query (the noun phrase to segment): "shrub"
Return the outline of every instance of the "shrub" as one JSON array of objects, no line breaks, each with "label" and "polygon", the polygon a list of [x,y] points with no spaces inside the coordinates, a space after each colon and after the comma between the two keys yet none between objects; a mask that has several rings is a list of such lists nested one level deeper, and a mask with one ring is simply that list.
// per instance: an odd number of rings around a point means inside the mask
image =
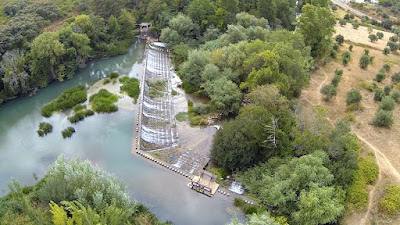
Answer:
[{"label": "shrub", "polygon": [[353,204],[356,209],[361,209],[365,207],[367,205],[368,201],[368,194],[365,180],[360,170],[357,170],[354,176],[354,179],[352,184],[348,188],[346,201],[352,204]]},{"label": "shrub", "polygon": [[385,20],[381,23],[381,26],[386,29],[389,29],[389,31],[392,27],[393,23],[394,22],[388,19],[387,19]]},{"label": "shrub", "polygon": [[400,82],[400,73],[396,72],[398,73],[396,73],[391,77],[393,78],[391,78],[393,83],[396,84]]},{"label": "shrub", "polygon": [[64,139],[66,138],[70,138],[73,134],[74,132],[75,134],[75,129],[73,127],[69,127],[65,129],[61,132]]},{"label": "shrub", "polygon": [[395,105],[395,100],[392,98],[388,96],[387,96],[383,98],[379,106],[380,109],[388,111],[392,111],[394,109]]},{"label": "shrub", "polygon": [[348,49],[349,49],[350,52],[352,52],[353,46],[354,45],[350,45]]},{"label": "shrub", "polygon": [[337,87],[341,79],[341,76],[335,75],[331,82],[331,86],[332,85],[335,87]]},{"label": "shrub", "polygon": [[366,182],[366,183],[371,184],[376,183],[374,182],[378,179],[379,173],[379,167],[372,156],[367,157],[363,158],[362,158],[359,163],[359,170],[361,171]]},{"label": "shrub", "polygon": [[355,104],[359,104],[361,102],[362,98],[362,97],[359,90],[357,89],[354,89],[350,90],[347,94],[346,101],[347,105]]},{"label": "shrub", "polygon": [[347,51],[343,53],[342,57],[342,61],[343,65],[344,65],[346,66],[349,62],[351,60],[351,56],[350,52],[347,52]]},{"label": "shrub", "polygon": [[105,80],[104,78],[103,85],[105,85],[111,82],[112,81],[108,78],[106,78]]},{"label": "shrub", "polygon": [[321,88],[320,92],[322,92],[320,93],[326,96],[324,97],[328,100],[330,100],[337,95],[336,87],[333,85],[325,85],[325,86]]},{"label": "shrub", "polygon": [[400,92],[398,91],[394,91],[391,96],[396,103],[400,103]]},{"label": "shrub", "polygon": [[58,97],[52,101],[41,108],[41,114],[45,117],[49,117],[51,116],[53,112],[64,110],[72,107],[87,100],[87,94],[84,88],[84,86],[80,85],[79,86],[69,89],[65,91]]},{"label": "shrub", "polygon": [[198,115],[203,115],[208,113],[209,111],[207,107],[207,106],[200,104],[202,105],[198,105],[194,108],[194,112]]},{"label": "shrub", "polygon": [[77,112],[81,110],[86,109],[86,105],[79,104],[79,105],[74,106],[73,108],[73,112]]},{"label": "shrub", "polygon": [[110,79],[115,79],[119,77],[119,74],[117,73],[111,73],[109,76]]},{"label": "shrub", "polygon": [[378,25],[378,21],[375,19],[371,19],[371,24],[374,25]]},{"label": "shrub", "polygon": [[340,34],[336,35],[335,39],[338,44],[341,45],[344,41],[344,36]]},{"label": "shrub", "polygon": [[332,48],[333,50],[338,51],[339,49],[339,45],[336,43],[335,43]]},{"label": "shrub", "polygon": [[371,34],[367,37],[369,38],[371,42],[375,42],[379,39],[378,38],[375,34]]},{"label": "shrub", "polygon": [[395,184],[391,184],[386,187],[385,193],[379,204],[379,208],[384,214],[388,215],[393,216],[399,213],[400,209],[400,186],[394,185]]},{"label": "shrub", "polygon": [[352,25],[354,29],[358,29],[359,27],[359,22],[358,21],[354,21],[352,24]]},{"label": "shrub", "polygon": [[186,121],[188,118],[188,113],[184,112],[181,112],[176,115],[176,120],[178,120],[180,122]]},{"label": "shrub", "polygon": [[129,97],[133,98],[135,102],[135,104],[140,93],[139,84],[139,80],[135,78],[132,78],[124,77],[124,79],[120,79],[120,82],[122,83],[122,87],[121,85],[120,90],[127,93]]},{"label": "shrub", "polygon": [[397,43],[390,41],[387,43],[387,46],[389,46],[390,50],[393,52],[397,51],[399,49],[399,45]]},{"label": "shrub", "polygon": [[393,42],[398,42],[399,38],[396,36],[392,36],[388,39]]},{"label": "shrub", "polygon": [[100,113],[108,113],[115,112],[119,109],[118,108],[114,103],[118,101],[118,97],[116,95],[112,94],[106,90],[105,89],[101,89],[98,93],[91,96],[89,100],[92,106],[92,108],[95,112]]},{"label": "shrub", "polygon": [[365,89],[371,92],[372,92],[379,87],[377,85],[375,82],[371,83],[367,84],[369,83],[362,82],[360,85],[360,87]]},{"label": "shrub", "polygon": [[94,112],[91,110],[84,110],[86,111],[82,111],[75,113],[76,114],[71,117],[68,117],[68,120],[72,123],[76,123],[83,120],[87,117],[94,115]]},{"label": "shrub", "polygon": [[370,59],[368,55],[363,55],[360,59],[360,66],[362,69],[366,69],[368,66],[370,62]]},{"label": "shrub", "polygon": [[384,80],[386,76],[385,73],[381,72],[380,72],[376,75],[375,80],[378,82],[380,82]]},{"label": "shrub", "polygon": [[384,91],[386,95],[389,95],[391,91],[391,87],[388,85],[387,84],[384,88]]},{"label": "shrub", "polygon": [[342,76],[343,74],[343,70],[339,69],[341,70],[336,69],[335,71],[335,75]]},{"label": "shrub", "polygon": [[339,20],[340,27],[341,26],[345,26],[347,23],[345,19],[343,19]]},{"label": "shrub", "polygon": [[337,58],[337,52],[335,50],[331,50],[330,55],[330,57],[334,59]]},{"label": "shrub", "polygon": [[39,124],[39,130],[38,128],[37,132],[40,137],[42,137],[48,134],[49,133],[51,133],[53,129],[52,125],[48,123],[43,122]]},{"label": "shrub", "polygon": [[378,39],[382,39],[384,36],[385,35],[381,32],[377,32],[376,35],[378,38]]},{"label": "shrub", "polygon": [[382,69],[383,69],[387,72],[389,72],[391,68],[390,65],[386,64],[385,63],[382,67]]},{"label": "shrub", "polygon": [[390,54],[390,48],[386,47],[383,49],[383,54],[386,55]]},{"label": "shrub", "polygon": [[384,127],[389,127],[394,124],[393,119],[393,115],[392,111],[387,111],[380,109],[376,112],[376,113],[373,119],[373,123],[375,126]]},{"label": "shrub", "polygon": [[375,91],[374,96],[374,100],[377,101],[381,101],[384,96],[385,98],[385,93],[383,89],[379,88],[376,88]]}]

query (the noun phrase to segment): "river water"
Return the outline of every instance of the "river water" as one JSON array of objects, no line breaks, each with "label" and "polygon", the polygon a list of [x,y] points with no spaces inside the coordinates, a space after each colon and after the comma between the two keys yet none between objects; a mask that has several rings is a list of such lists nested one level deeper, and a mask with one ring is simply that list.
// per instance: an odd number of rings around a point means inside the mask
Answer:
[{"label": "river water", "polygon": [[[130,153],[133,123],[135,112],[121,109],[117,113],[107,114],[97,114],[84,120],[73,126],[77,132],[69,139],[63,139],[60,131],[71,125],[67,119],[67,115],[58,113],[47,119],[40,116],[40,108],[45,104],[59,95],[62,91],[80,84],[87,86],[91,85],[111,72],[115,72],[133,77],[138,77],[142,70],[142,60],[144,49],[144,44],[138,41],[130,47],[127,54],[113,58],[91,62],[83,69],[78,72],[73,79],[67,80],[62,83],[54,82],[31,97],[23,97],[7,102],[0,106],[0,196],[6,195],[8,191],[7,184],[13,177],[26,186],[34,184],[33,173],[37,174],[40,179],[46,173],[53,162],[62,154],[69,158],[76,157],[89,160],[95,165],[115,175],[126,184],[127,188],[133,199],[145,204],[162,220],[170,220],[179,225],[189,225],[224,224],[231,219],[232,203],[220,195],[210,198],[195,192],[186,187],[188,180]],[[36,133],[39,123],[45,121],[53,124],[53,132],[42,139]]]}]

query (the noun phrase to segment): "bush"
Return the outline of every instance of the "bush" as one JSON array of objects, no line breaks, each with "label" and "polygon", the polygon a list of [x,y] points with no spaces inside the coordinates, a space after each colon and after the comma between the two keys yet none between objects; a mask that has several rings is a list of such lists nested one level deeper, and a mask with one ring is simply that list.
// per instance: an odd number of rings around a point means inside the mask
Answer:
[{"label": "bush", "polygon": [[94,115],[94,112],[91,110],[84,110],[86,111],[82,111],[75,113],[76,114],[71,117],[68,117],[68,120],[72,123],[76,123],[83,120],[87,117]]},{"label": "bush", "polygon": [[362,82],[360,85],[360,87],[365,89],[371,92],[372,92],[379,87],[377,85],[375,82],[371,83],[367,84],[369,83]]},{"label": "bush", "polygon": [[321,88],[320,92],[322,92],[320,93],[326,96],[324,97],[328,100],[330,100],[337,95],[336,87],[333,85],[325,85],[325,86]]},{"label": "bush", "polygon": [[388,45],[390,49],[390,51],[394,52],[398,50],[399,49],[399,45],[397,43],[390,41],[387,43],[387,47]]},{"label": "bush", "polygon": [[371,184],[376,183],[374,182],[378,179],[379,171],[379,167],[376,163],[373,157],[369,156],[369,157],[362,158],[359,163],[359,169],[361,172],[363,176],[366,183]]},{"label": "bush", "polygon": [[390,54],[390,48],[386,47],[383,49],[383,54],[386,55]]},{"label": "bush", "polygon": [[381,101],[383,97],[384,97],[386,96],[384,90],[380,88],[376,88],[375,91],[374,96],[374,100],[377,101]]},{"label": "bush", "polygon": [[373,123],[375,126],[384,127],[389,127],[394,124],[393,119],[393,115],[392,111],[387,111],[380,109],[376,112],[376,113],[373,119]]},{"label": "bush", "polygon": [[75,134],[75,129],[73,127],[69,127],[65,129],[61,132],[64,139],[66,138],[70,138],[73,134],[74,132]]},{"label": "bush", "polygon": [[378,82],[380,82],[384,80],[386,76],[385,73],[381,72],[380,72],[376,75],[375,80]]},{"label": "bush", "polygon": [[235,198],[234,201],[234,205],[240,209],[246,215],[251,215],[255,213],[258,214],[265,211],[265,206],[261,205],[251,205],[245,202],[243,199],[239,198]]},{"label": "bush", "polygon": [[336,35],[335,39],[338,44],[341,45],[344,41],[344,36],[340,34]]},{"label": "bush", "polygon": [[379,207],[380,211],[387,215],[393,216],[399,213],[400,209],[400,186],[398,186],[394,184],[391,184],[386,187],[385,193],[379,204]]},{"label": "bush", "polygon": [[394,110],[395,104],[395,100],[392,98],[388,96],[387,96],[383,98],[379,106],[379,108],[383,110],[390,111]]},{"label": "bush", "polygon": [[73,112],[77,112],[81,110],[86,109],[86,105],[79,104],[79,105],[74,106],[73,108]]},{"label": "bush", "polygon": [[396,73],[391,77],[393,78],[391,78],[393,83],[396,84],[400,82],[400,73]]},{"label": "bush", "polygon": [[345,26],[347,23],[345,19],[343,19],[339,20],[340,27],[341,26]]},{"label": "bush", "polygon": [[104,78],[103,85],[105,85],[111,82],[112,81],[108,78],[106,78],[105,80]]},{"label": "bush", "polygon": [[358,29],[359,27],[359,22],[358,21],[354,21],[352,24],[352,25],[354,29]]},{"label": "bush", "polygon": [[347,94],[346,101],[347,105],[355,104],[359,104],[361,102],[362,98],[360,91],[357,89],[354,89],[350,90]]},{"label": "bush", "polygon": [[122,79],[121,77],[120,82],[122,83],[122,87],[121,85],[120,90],[127,93],[129,97],[133,98],[135,102],[135,104],[140,93],[139,84],[139,80],[135,78],[131,78],[125,77]]},{"label": "bush", "polygon": [[391,96],[396,103],[400,103],[400,92],[398,91],[394,91]]},{"label": "bush", "polygon": [[80,85],[79,86],[69,89],[65,91],[58,97],[52,101],[41,108],[41,114],[45,117],[49,117],[51,116],[53,112],[59,111],[74,107],[74,106],[87,100],[87,94],[84,88],[84,86]]},{"label": "bush", "polygon": [[379,39],[378,38],[375,34],[371,34],[367,37],[369,38],[371,42],[375,42]]},{"label": "bush", "polygon": [[360,59],[360,66],[362,69],[366,69],[368,66],[370,62],[370,59],[368,55],[363,55]]},{"label": "bush", "polygon": [[347,52],[347,51],[343,53],[342,57],[342,61],[343,65],[344,65],[346,66],[349,62],[351,60],[351,56],[350,52]]},{"label": "bush", "polygon": [[176,117],[175,117],[177,121],[182,122],[187,120],[188,118],[188,113],[184,112],[181,112],[177,114]]},{"label": "bush", "polygon": [[384,87],[384,91],[386,95],[389,95],[391,91],[391,86],[387,85]]},{"label": "bush", "polygon": [[339,50],[339,46],[336,42],[332,47],[333,50],[338,51]]},{"label": "bush", "polygon": [[335,75],[340,76],[344,75],[343,74],[343,70],[339,69],[341,70],[336,69],[335,71]]},{"label": "bush", "polygon": [[207,107],[208,106],[202,105],[198,105],[194,108],[194,112],[198,115],[203,115],[209,113],[209,111]]},{"label": "bush", "polygon": [[350,52],[352,52],[353,46],[354,45],[350,45],[348,49],[349,49]]},{"label": "bush", "polygon": [[117,73],[111,73],[109,76],[110,79],[115,79],[119,77],[119,74]]},{"label": "bush", "polygon": [[391,68],[390,65],[386,64],[385,63],[382,67],[382,69],[386,71],[387,72],[389,72]]},{"label": "bush", "polygon": [[337,75],[335,75],[331,82],[331,86],[332,85],[335,87],[337,87],[341,79],[341,76]]},{"label": "bush", "polygon": [[378,21],[375,19],[371,19],[371,24],[374,25],[378,25]]},{"label": "bush", "polygon": [[330,55],[330,57],[334,59],[337,58],[337,51],[333,50],[331,50]]},{"label": "bush", "polygon": [[400,39],[396,36],[392,36],[388,39],[393,42],[398,42],[399,40]]},{"label": "bush", "polygon": [[89,100],[92,106],[92,108],[95,112],[100,113],[109,113],[118,111],[118,108],[114,103],[118,101],[118,97],[116,95],[112,94],[106,90],[105,89],[101,89],[98,93],[91,96]]},{"label": "bush", "polygon": [[381,32],[377,32],[376,35],[378,38],[378,39],[382,39],[384,36],[385,35]]},{"label": "bush", "polygon": [[347,191],[347,196],[346,201],[352,204],[353,204],[356,209],[361,209],[365,207],[367,205],[368,201],[368,194],[365,180],[360,171],[361,170],[357,170],[354,176],[354,178],[353,182],[349,187]]},{"label": "bush", "polygon": [[39,130],[38,128],[37,132],[40,137],[42,137],[48,134],[49,133],[51,133],[53,129],[52,125],[48,123],[43,122],[39,124]]}]

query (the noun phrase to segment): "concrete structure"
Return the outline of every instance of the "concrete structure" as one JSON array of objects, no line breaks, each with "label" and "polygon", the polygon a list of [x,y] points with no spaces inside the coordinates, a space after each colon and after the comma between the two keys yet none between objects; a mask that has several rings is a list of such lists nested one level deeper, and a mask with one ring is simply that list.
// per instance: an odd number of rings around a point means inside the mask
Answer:
[{"label": "concrete structure", "polygon": [[152,27],[151,23],[144,22],[140,24],[139,23],[140,29],[140,38],[143,39],[147,39],[148,35],[149,37],[151,27]]},{"label": "concrete structure", "polygon": [[216,181],[217,176],[210,173],[206,171],[202,170],[199,176],[193,176],[192,181],[187,185],[191,188],[195,190],[200,193],[204,194],[210,197],[212,197],[217,191],[219,187],[219,185]]}]

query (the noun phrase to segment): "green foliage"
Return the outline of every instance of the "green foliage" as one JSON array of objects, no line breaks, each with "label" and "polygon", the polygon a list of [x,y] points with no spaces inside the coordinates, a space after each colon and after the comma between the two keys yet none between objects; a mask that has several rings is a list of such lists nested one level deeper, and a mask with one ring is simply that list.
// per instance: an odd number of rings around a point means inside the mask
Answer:
[{"label": "green foliage", "polygon": [[375,34],[371,34],[367,37],[369,38],[371,42],[375,42],[379,39],[378,38]]},{"label": "green foliage", "polygon": [[69,117],[68,118],[69,121],[74,124],[75,123],[76,123],[83,120],[87,117],[89,117],[95,114],[94,113],[92,110],[82,110],[84,111],[75,112],[75,114],[73,116]]},{"label": "green foliage", "polygon": [[114,103],[118,101],[118,97],[116,95],[112,94],[106,90],[105,89],[101,89],[98,93],[91,96],[89,100],[89,101],[92,106],[93,111],[97,112],[98,113],[108,113],[115,112],[119,109],[118,108]]},{"label": "green foliage", "polygon": [[369,156],[369,157],[362,158],[359,163],[359,171],[360,171],[363,178],[367,184],[373,184],[378,178],[379,172],[379,168],[375,161],[373,157]]},{"label": "green foliage", "polygon": [[391,94],[391,98],[394,99],[395,102],[398,103],[400,102],[400,92],[399,91],[395,91]]},{"label": "green foliage", "polygon": [[75,112],[75,113],[84,109],[86,109],[86,105],[79,104],[73,107],[73,112]]},{"label": "green foliage", "polygon": [[390,65],[386,64],[385,63],[382,67],[383,70],[387,72],[389,72],[391,68]]},{"label": "green foliage", "polygon": [[53,129],[52,125],[48,123],[43,122],[39,124],[39,130],[38,128],[37,132],[40,137],[42,137],[48,134],[49,133],[51,133]]},{"label": "green foliage", "polygon": [[239,198],[235,198],[234,201],[234,205],[240,209],[246,215],[258,214],[263,212],[266,210],[264,205],[251,205],[250,204],[245,202],[243,199]]},{"label": "green foliage", "polygon": [[[327,100],[330,100],[337,95],[336,87],[333,83],[332,85],[326,85],[321,88],[320,92],[324,95]],[[332,82],[334,82],[333,79]],[[338,80],[337,84],[339,82]],[[340,78],[339,79],[340,81]]]},{"label": "green foliage", "polygon": [[359,62],[360,68],[364,69],[368,69],[367,68],[370,63],[370,57],[366,54],[364,54],[360,59],[360,64]]},{"label": "green foliage", "polygon": [[391,78],[393,83],[396,84],[400,82],[400,73],[395,73]]},{"label": "green foliage", "polygon": [[390,48],[386,47],[383,49],[383,53],[384,55],[388,55],[390,52]]},{"label": "green foliage", "polygon": [[399,49],[399,45],[397,43],[390,41],[387,43],[387,47],[388,45],[390,49],[390,51],[395,52]]},{"label": "green foliage", "polygon": [[242,94],[239,88],[236,84],[231,81],[223,77],[218,79],[213,82],[209,82],[205,83],[205,90],[210,98],[212,107],[213,107],[218,111],[226,115],[230,114],[234,114],[238,113],[242,99]]},{"label": "green foliage", "polygon": [[347,23],[345,19],[340,19],[339,22],[340,26],[345,26]]},{"label": "green foliage", "polygon": [[351,55],[350,52],[347,51],[343,53],[342,58],[342,62],[345,67],[348,63],[349,63],[351,59]]},{"label": "green foliage", "polygon": [[376,112],[376,113],[372,121],[375,126],[384,127],[389,127],[394,124],[393,117],[393,112],[391,111],[387,111],[380,109]]},{"label": "green foliage", "polygon": [[382,39],[384,36],[385,35],[381,32],[377,32],[376,35],[378,38],[378,39]]},{"label": "green foliage", "polygon": [[353,46],[354,45],[350,45],[349,47],[349,51],[352,52]]},{"label": "green foliage", "polygon": [[61,93],[61,95],[47,104],[41,108],[41,112],[42,116],[46,117],[50,117],[53,113],[59,111],[74,107],[74,106],[87,100],[87,94],[85,89],[84,86],[80,85],[79,86],[69,89]]},{"label": "green foliage", "polygon": [[354,21],[352,24],[352,25],[354,29],[358,29],[360,25],[358,21]]},{"label": "green foliage", "polygon": [[357,89],[353,89],[351,90],[347,93],[346,102],[347,105],[355,104],[359,104],[361,102],[362,98],[360,91]]},{"label": "green foliage", "polygon": [[177,114],[176,117],[175,117],[177,121],[182,122],[187,120],[188,118],[188,113],[184,112],[181,112]]},{"label": "green foliage", "polygon": [[394,110],[395,104],[396,103],[394,99],[388,96],[385,96],[382,100],[379,105],[379,108],[383,110],[390,111]]},{"label": "green foliage", "polygon": [[336,42],[340,45],[342,45],[344,41],[344,36],[340,34],[338,35],[336,35],[335,38]]},{"label": "green foliage", "polygon": [[122,85],[120,88],[120,90],[127,93],[129,97],[133,98],[135,102],[135,104],[140,93],[139,86],[139,80],[135,78],[122,77],[124,78],[120,78],[120,83],[121,81]]},{"label": "green foliage", "polygon": [[399,37],[397,36],[392,36],[388,39],[392,42],[398,42],[399,41]]},{"label": "green foliage", "polygon": [[75,134],[75,129],[73,127],[69,127],[65,129],[61,132],[63,138],[65,139],[66,138],[70,138],[73,134],[74,132]]},{"label": "green foliage", "polygon": [[375,88],[374,95],[374,100],[377,101],[381,101],[386,95],[383,89],[379,88]]},{"label": "green foliage", "polygon": [[386,187],[385,193],[383,197],[380,201],[379,206],[380,211],[384,213],[386,215],[393,216],[399,213],[400,209],[400,186],[393,184],[391,184]]},{"label": "green foliage", "polygon": [[148,81],[149,89],[149,94],[150,98],[153,98],[162,97],[166,91],[166,81],[164,80],[155,80],[157,81],[149,82]]},{"label": "green foliage", "polygon": [[117,73],[111,73],[109,76],[110,79],[115,79],[119,77],[119,74]]},{"label": "green foliage", "polygon": [[376,76],[375,79],[377,82],[381,82],[382,81],[386,78],[386,74],[384,72],[380,71],[379,72]]},{"label": "green foliage", "polygon": [[319,58],[324,56],[328,50],[331,43],[331,37],[334,31],[333,27],[336,22],[334,17],[328,9],[324,8],[316,7],[312,5],[305,5],[302,9],[302,14],[299,21],[300,32],[304,37],[305,44],[311,47],[311,51],[313,56]]}]

